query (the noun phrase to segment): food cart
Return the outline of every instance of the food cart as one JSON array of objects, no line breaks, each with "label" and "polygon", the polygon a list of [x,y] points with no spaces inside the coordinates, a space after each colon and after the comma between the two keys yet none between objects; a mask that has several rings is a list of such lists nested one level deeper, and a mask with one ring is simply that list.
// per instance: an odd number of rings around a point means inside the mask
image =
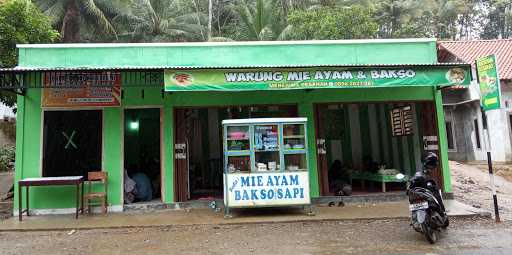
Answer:
[{"label": "food cart", "polygon": [[224,172],[224,194],[225,216],[230,217],[230,208],[276,207],[283,206],[302,206],[309,209],[309,213],[312,214],[309,187],[309,172],[307,138],[307,118],[261,118],[257,119],[243,119],[223,120]]}]

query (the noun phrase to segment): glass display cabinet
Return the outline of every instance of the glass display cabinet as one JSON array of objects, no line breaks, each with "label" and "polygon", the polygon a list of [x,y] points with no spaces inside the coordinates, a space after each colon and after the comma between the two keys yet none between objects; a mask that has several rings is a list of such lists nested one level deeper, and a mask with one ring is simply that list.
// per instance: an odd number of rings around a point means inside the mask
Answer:
[{"label": "glass display cabinet", "polygon": [[307,135],[307,118],[261,118],[259,119],[243,119],[223,120],[224,172],[224,200],[226,217],[230,217],[230,208],[291,206],[300,205],[306,206],[310,209],[308,158]]}]

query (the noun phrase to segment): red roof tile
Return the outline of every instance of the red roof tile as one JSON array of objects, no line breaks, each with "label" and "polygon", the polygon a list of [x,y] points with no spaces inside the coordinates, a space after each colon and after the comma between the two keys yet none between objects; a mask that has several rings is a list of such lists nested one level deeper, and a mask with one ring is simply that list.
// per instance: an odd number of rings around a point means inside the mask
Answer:
[{"label": "red roof tile", "polygon": [[476,59],[487,55],[496,54],[498,64],[500,79],[512,79],[512,39],[498,39],[494,40],[486,40],[464,41],[442,41],[438,42],[439,56],[439,62],[445,62],[446,54],[442,51],[447,51],[448,53],[465,62],[473,64]]}]

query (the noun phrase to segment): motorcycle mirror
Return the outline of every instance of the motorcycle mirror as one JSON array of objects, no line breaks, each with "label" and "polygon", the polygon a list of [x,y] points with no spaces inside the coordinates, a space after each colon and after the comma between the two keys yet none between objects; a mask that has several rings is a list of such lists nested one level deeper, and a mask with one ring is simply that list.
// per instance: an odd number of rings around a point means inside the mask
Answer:
[{"label": "motorcycle mirror", "polygon": [[401,180],[405,178],[405,175],[401,173],[400,173],[396,175],[396,179]]}]

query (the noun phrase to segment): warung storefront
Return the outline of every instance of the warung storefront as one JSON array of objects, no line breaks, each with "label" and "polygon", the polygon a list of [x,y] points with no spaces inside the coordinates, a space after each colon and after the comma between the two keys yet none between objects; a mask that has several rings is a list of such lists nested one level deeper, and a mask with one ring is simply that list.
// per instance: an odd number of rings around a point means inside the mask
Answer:
[{"label": "warung storefront", "polygon": [[[405,184],[391,177],[395,173],[411,175],[420,164],[422,155],[428,151],[437,152],[441,160],[437,178],[446,194],[451,191],[440,89],[444,87],[469,84],[469,66],[465,64],[436,64],[436,41],[428,39],[413,40],[399,40],[254,43],[34,45],[20,45],[20,65],[14,69],[1,69],[2,89],[18,93],[18,104],[16,181],[28,178],[58,177],[74,175],[85,176],[92,170],[108,173],[107,199],[109,211],[122,211],[135,203],[157,205],[173,208],[191,203],[208,204],[213,201],[222,204],[228,188],[232,188],[231,202],[245,206],[282,197],[297,205],[322,202],[335,196],[371,196],[375,194],[399,194]],[[18,192],[16,185],[16,214],[20,202],[34,213],[52,213],[75,212],[75,188],[65,186],[31,187],[26,200],[26,191]],[[242,118],[248,129],[230,132],[224,129]],[[290,118],[298,120],[305,129],[288,130],[286,122]],[[283,118],[284,122],[251,123],[263,118]],[[132,189],[134,185],[142,187],[137,193]],[[225,176],[240,177],[225,181]]]}]

